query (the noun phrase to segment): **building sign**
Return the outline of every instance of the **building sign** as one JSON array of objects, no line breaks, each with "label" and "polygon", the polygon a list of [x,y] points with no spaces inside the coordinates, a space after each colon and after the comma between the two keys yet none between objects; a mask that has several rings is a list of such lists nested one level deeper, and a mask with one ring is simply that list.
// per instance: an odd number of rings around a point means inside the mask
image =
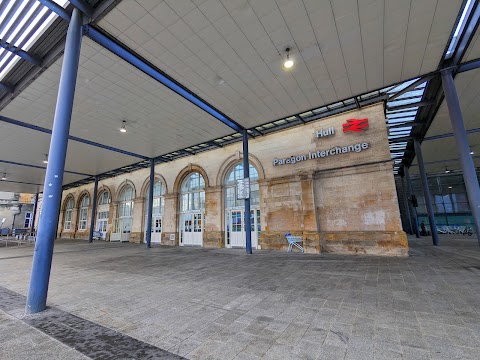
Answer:
[{"label": "building sign", "polygon": [[368,118],[363,118],[365,119],[348,119],[346,123],[342,125],[343,131],[344,133],[349,132],[361,132],[367,129],[368,129]]},{"label": "building sign", "polygon": [[327,129],[326,130],[322,129],[318,131],[315,132],[316,137],[319,138],[325,137],[330,135],[334,135],[335,133],[335,131],[333,127],[331,127]]},{"label": "building sign", "polygon": [[[343,146],[336,146],[330,149],[313,151],[306,154],[296,155],[286,158],[276,158],[272,161],[274,166],[289,164],[294,164],[303,161],[316,159],[352,152],[360,152],[369,148],[369,142],[362,142],[351,145]],[[367,117],[363,119],[348,119],[342,126],[343,132],[362,132],[368,129],[369,126]],[[314,133],[317,138],[321,138],[336,134],[335,133],[335,129],[331,126],[330,128],[318,130]]]},{"label": "building sign", "polygon": [[320,150],[312,152],[305,154],[292,156],[288,158],[275,158],[273,161],[273,165],[275,166],[279,165],[292,164],[303,161],[310,160],[332,156],[350,152],[360,152],[364,150],[368,149],[370,143],[365,142],[361,143],[357,143],[357,144],[340,147],[333,147],[333,148],[321,151]]},{"label": "building sign", "polygon": [[241,179],[237,180],[237,198],[238,200],[247,199],[250,197],[250,183],[249,178],[243,178],[245,179]]}]

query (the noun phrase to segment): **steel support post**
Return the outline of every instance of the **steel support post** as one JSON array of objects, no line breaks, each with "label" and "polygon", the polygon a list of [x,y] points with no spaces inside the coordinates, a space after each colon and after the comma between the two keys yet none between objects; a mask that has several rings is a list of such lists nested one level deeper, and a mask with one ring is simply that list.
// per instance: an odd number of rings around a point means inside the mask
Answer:
[{"label": "steel support post", "polygon": [[407,220],[408,231],[410,235],[414,235],[411,217],[410,209],[406,186],[405,176],[401,176],[402,183],[402,194],[403,200],[405,204],[405,208],[406,212]]},{"label": "steel support post", "polygon": [[151,247],[152,221],[153,209],[153,197],[155,177],[155,166],[154,159],[150,159],[150,173],[148,199],[147,221],[146,234],[146,247],[149,248]]},{"label": "steel support post", "polygon": [[435,246],[439,246],[439,241],[434,212],[429,189],[428,182],[424,165],[423,156],[421,148],[419,141],[415,139],[414,142],[415,152],[417,159],[421,180],[422,185],[424,194],[427,211],[430,225],[430,229],[432,237],[433,243]]},{"label": "steel support post", "polygon": [[[414,229],[413,229],[416,236],[416,238],[420,238],[419,227],[418,218],[416,209],[411,202],[412,201],[408,201],[408,205],[414,220]],[[404,167],[405,179],[406,179],[407,187],[406,186],[407,192],[407,196],[409,199],[413,195],[413,191],[411,183],[411,181],[409,173],[409,169],[406,167]]]},{"label": "steel support post", "polygon": [[98,176],[95,176],[94,187],[92,202],[91,220],[90,223],[89,242],[93,242],[93,235],[95,224],[95,218],[97,203],[98,183]]},{"label": "steel support post", "polygon": [[[252,254],[251,231],[251,220],[250,193],[244,201],[244,217],[246,240],[246,250],[247,254]],[[248,135],[247,130],[244,130],[242,134],[243,146],[243,171],[244,179],[249,179],[249,162],[248,139]]]},{"label": "steel support post", "polygon": [[49,151],[49,160],[47,166],[43,194],[42,206],[34,252],[30,282],[26,306],[26,314],[41,312],[46,308],[46,303],[53,251],[57,228],[57,223],[62,193],[62,185],[70,125],[78,68],[82,36],[82,26],[83,16],[76,7],[73,11],[67,34],[62,68]]},{"label": "steel support post", "polygon": [[39,195],[40,194],[36,193],[35,198],[35,202],[33,211],[32,222],[31,229],[31,233],[34,237],[35,228],[35,225],[36,215],[38,207],[38,201]]},{"label": "steel support post", "polygon": [[451,70],[446,70],[441,73],[443,88],[452,126],[460,162],[468,199],[474,222],[477,238],[480,245],[480,190],[479,183],[470,149],[459,102]]}]

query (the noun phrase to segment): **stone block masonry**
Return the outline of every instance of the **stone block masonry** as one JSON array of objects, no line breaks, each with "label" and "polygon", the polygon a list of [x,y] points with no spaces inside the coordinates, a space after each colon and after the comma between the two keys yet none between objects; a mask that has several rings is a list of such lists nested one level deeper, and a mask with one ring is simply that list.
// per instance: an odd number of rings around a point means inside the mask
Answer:
[{"label": "stone block masonry", "polygon": [[[288,244],[284,236],[286,232],[303,236],[306,253],[330,252],[348,254],[368,254],[394,256],[406,256],[408,248],[405,234],[402,229],[390,156],[383,103],[290,128],[250,140],[250,161],[258,173],[259,204],[254,207],[260,213],[258,226],[254,231],[258,232],[258,244],[261,249],[287,250]],[[199,210],[203,216],[198,232],[201,232],[201,245],[205,247],[229,247],[228,236],[232,230],[227,219],[227,211],[238,210],[243,208],[227,208],[227,187],[226,176],[231,168],[242,162],[242,143],[231,145],[155,166],[156,180],[165,184],[164,208],[161,217],[162,231],[159,242],[164,245],[178,246],[182,235],[181,198],[183,180],[192,172],[200,173],[205,180],[204,207]],[[119,194],[127,184],[134,189],[133,216],[129,237],[129,242],[144,242],[146,208],[145,201],[148,187],[149,169],[143,169],[134,172],[103,180],[99,183],[99,191],[109,191],[111,200],[109,213],[108,230],[112,232],[112,224],[119,215]],[[83,237],[88,231],[78,231],[78,209],[74,209],[71,230],[63,231],[63,214],[65,210],[62,206],[58,232],[63,237]],[[63,192],[63,199],[72,194],[77,205],[81,193],[87,191],[92,195],[93,183]],[[354,132],[343,126],[351,118],[362,119],[368,125]],[[242,231],[242,226],[237,226],[234,231]]]}]

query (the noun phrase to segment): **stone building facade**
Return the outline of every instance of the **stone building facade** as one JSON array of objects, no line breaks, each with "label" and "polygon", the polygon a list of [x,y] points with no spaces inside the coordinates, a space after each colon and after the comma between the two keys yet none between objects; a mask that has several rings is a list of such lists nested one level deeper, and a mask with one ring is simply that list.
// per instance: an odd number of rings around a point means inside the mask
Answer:
[{"label": "stone building facade", "polygon": [[[257,203],[252,205],[255,237],[254,245],[261,249],[286,249],[288,245],[284,236],[286,232],[303,236],[307,253],[330,252],[349,254],[407,255],[407,237],[402,229],[389,149],[383,104],[377,104],[354,111],[326,118],[249,140],[250,159],[256,178],[252,181]],[[233,247],[242,243],[235,231],[244,235],[241,224],[242,206],[232,198],[231,185],[238,174],[236,166],[242,162],[242,143],[236,143],[228,146],[156,165],[157,199],[157,225],[161,223],[156,239],[163,245],[182,245],[193,244],[208,247]],[[106,239],[140,243],[144,239],[149,168],[103,180],[99,184],[99,199],[103,196],[102,214]],[[63,238],[88,238],[92,203],[83,199],[92,199],[93,184],[64,191],[57,235]],[[97,211],[95,224],[98,229],[99,220]]]}]

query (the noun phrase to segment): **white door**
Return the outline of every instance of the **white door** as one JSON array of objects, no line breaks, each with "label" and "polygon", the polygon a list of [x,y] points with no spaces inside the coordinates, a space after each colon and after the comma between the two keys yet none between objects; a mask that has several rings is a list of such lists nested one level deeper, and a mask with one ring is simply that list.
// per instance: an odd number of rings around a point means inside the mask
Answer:
[{"label": "white door", "polygon": [[[237,209],[235,210],[230,210],[226,212],[226,247],[239,248],[246,248],[246,241],[244,221],[244,209]],[[251,236],[252,248],[258,248],[258,238],[260,230],[260,210],[254,209],[250,211],[251,217]]]},{"label": "white door", "polygon": [[96,230],[100,232],[101,234],[101,239],[105,240],[106,238],[107,231],[108,227],[108,222],[109,212],[108,210],[106,211],[100,211],[97,213]]},{"label": "white door", "polygon": [[[153,217],[152,215],[151,243],[161,243],[162,223],[162,216],[160,215],[154,215]],[[147,217],[145,220],[145,242],[146,240],[147,219]]]},{"label": "white door", "polygon": [[180,231],[181,233],[180,245],[193,246],[203,246],[203,213],[191,213],[186,213],[181,215]]}]

